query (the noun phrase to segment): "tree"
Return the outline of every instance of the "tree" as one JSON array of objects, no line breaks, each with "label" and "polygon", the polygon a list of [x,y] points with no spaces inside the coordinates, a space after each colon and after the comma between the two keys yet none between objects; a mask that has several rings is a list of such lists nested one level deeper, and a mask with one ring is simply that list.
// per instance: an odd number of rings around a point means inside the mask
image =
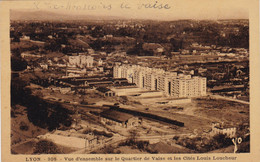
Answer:
[{"label": "tree", "polygon": [[172,51],[175,51],[176,52],[183,48],[183,40],[181,39],[182,40],[178,39],[172,38],[171,37],[170,42],[172,46]]},{"label": "tree", "polygon": [[28,131],[29,127],[25,122],[21,121],[20,124],[20,130],[24,131]]},{"label": "tree", "polygon": [[129,140],[132,140],[133,142],[137,142],[136,141],[139,136],[139,134],[136,129],[132,129],[134,130],[130,130],[129,133],[130,133]]},{"label": "tree", "polygon": [[21,71],[26,69],[27,67],[27,62],[20,57],[15,56],[11,56],[11,70],[14,71]]},{"label": "tree", "polygon": [[45,42],[47,43],[44,44],[44,48],[45,50],[54,51],[59,51],[61,49],[61,45],[60,42],[53,40],[49,40]]},{"label": "tree", "polygon": [[[28,88],[25,87],[29,84],[19,78],[12,78],[11,83],[11,105],[20,104],[18,103],[23,103],[25,100],[27,96],[31,94],[31,90]],[[12,107],[13,109],[13,106]]]},{"label": "tree", "polygon": [[142,42],[138,43],[140,42],[137,42],[134,47],[127,50],[127,54],[132,55],[140,55],[140,54],[142,51],[142,47],[143,43]]},{"label": "tree", "polygon": [[229,146],[233,144],[231,138],[230,139],[227,135],[223,134],[217,134],[212,138],[211,142],[213,145],[213,146],[212,150],[220,148],[223,148]]},{"label": "tree", "polygon": [[46,140],[42,140],[38,142],[34,148],[34,153],[37,154],[59,154],[63,152],[58,148],[58,146],[57,145],[50,141]]}]

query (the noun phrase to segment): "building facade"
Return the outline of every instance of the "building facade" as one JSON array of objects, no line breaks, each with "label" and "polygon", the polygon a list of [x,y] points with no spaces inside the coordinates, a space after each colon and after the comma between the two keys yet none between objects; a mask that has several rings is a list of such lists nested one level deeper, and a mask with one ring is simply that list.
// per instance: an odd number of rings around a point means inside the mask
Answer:
[{"label": "building facade", "polygon": [[212,135],[220,134],[224,134],[231,138],[234,137],[235,137],[236,133],[236,128],[234,127],[230,127],[222,125],[224,124],[218,123],[213,123],[212,126]]},{"label": "building facade", "polygon": [[114,66],[113,71],[113,78],[126,78],[129,83],[135,83],[138,87],[143,88],[149,90],[154,90],[163,91],[165,95],[174,97],[178,98],[187,97],[191,97],[206,96],[206,78],[204,77],[194,76],[181,74],[177,74],[177,72],[168,72],[162,69],[154,68],[144,67],[137,65],[128,65],[124,64],[120,66]]},{"label": "building facade", "polygon": [[93,67],[93,57],[91,56],[81,55],[77,55],[79,56],[69,56],[69,64],[71,65],[75,65],[81,67],[81,68],[86,67]]}]

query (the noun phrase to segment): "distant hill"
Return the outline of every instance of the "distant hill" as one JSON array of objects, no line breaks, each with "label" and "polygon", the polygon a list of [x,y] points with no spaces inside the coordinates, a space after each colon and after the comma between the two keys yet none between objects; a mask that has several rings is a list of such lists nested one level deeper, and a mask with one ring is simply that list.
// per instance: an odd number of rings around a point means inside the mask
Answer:
[{"label": "distant hill", "polygon": [[27,11],[15,10],[11,10],[10,13],[10,20],[16,21],[19,20],[24,20],[31,21],[29,20],[48,21],[61,21],[80,20],[110,20],[123,19],[123,18],[112,16],[102,16],[84,15],[76,15],[68,14],[56,13],[48,11]]},{"label": "distant hill", "polygon": [[[128,20],[132,18],[128,18],[123,15],[119,16],[105,16],[85,15],[77,15],[62,13],[57,13],[49,11],[35,10],[31,10],[27,11],[23,10],[10,10],[10,20],[16,21],[19,20],[24,20],[31,21],[29,20],[36,21],[34,20],[41,21],[61,21],[84,20],[98,21],[101,20]],[[174,20],[170,20],[173,22],[177,22],[176,21],[184,23],[189,23],[194,21],[207,22],[205,23],[212,22],[212,20],[203,20],[183,19],[176,19]],[[231,20],[225,19],[221,19],[217,21],[220,22],[240,21],[240,22],[244,21],[248,22],[248,19],[229,19]],[[156,21],[152,19],[135,18],[134,20],[139,20],[148,22],[152,21]],[[159,21],[163,21],[165,20],[161,20]]]}]

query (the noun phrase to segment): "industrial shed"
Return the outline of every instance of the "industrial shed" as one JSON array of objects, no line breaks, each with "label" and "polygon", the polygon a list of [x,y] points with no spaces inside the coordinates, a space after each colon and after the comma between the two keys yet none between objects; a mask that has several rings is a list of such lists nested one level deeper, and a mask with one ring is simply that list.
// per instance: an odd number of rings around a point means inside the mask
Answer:
[{"label": "industrial shed", "polygon": [[104,97],[110,97],[115,96],[115,92],[105,87],[99,87],[95,90],[99,91],[99,94],[100,92],[103,96],[104,94]]},{"label": "industrial shed", "polygon": [[110,110],[106,110],[101,113],[100,114],[100,118],[102,123],[114,126],[119,126],[125,128],[130,128],[136,126],[138,126],[141,122],[141,120],[139,118],[129,114],[113,110],[109,109]]}]

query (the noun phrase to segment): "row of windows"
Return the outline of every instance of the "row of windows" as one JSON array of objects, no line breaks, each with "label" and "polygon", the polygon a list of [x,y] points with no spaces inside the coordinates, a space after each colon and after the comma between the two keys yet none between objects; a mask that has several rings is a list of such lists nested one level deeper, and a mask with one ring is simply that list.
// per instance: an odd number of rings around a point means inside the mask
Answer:
[{"label": "row of windows", "polygon": [[[158,75],[152,78],[152,74],[145,74],[139,71],[132,70],[134,71],[131,74],[132,78],[132,82],[137,84],[138,86],[143,88],[156,90],[160,90],[164,91],[170,95],[182,92],[185,94],[187,93],[188,96],[193,96],[190,94],[198,94],[198,92],[202,92],[206,90],[206,79],[204,78],[200,78],[196,77],[191,80],[182,80],[174,79],[166,84],[166,80],[171,80],[171,78],[165,78],[165,76],[158,77]],[[128,73],[130,76],[129,69],[123,68],[122,71],[122,77],[128,77]],[[116,69],[114,70],[118,70],[120,69]]]}]

